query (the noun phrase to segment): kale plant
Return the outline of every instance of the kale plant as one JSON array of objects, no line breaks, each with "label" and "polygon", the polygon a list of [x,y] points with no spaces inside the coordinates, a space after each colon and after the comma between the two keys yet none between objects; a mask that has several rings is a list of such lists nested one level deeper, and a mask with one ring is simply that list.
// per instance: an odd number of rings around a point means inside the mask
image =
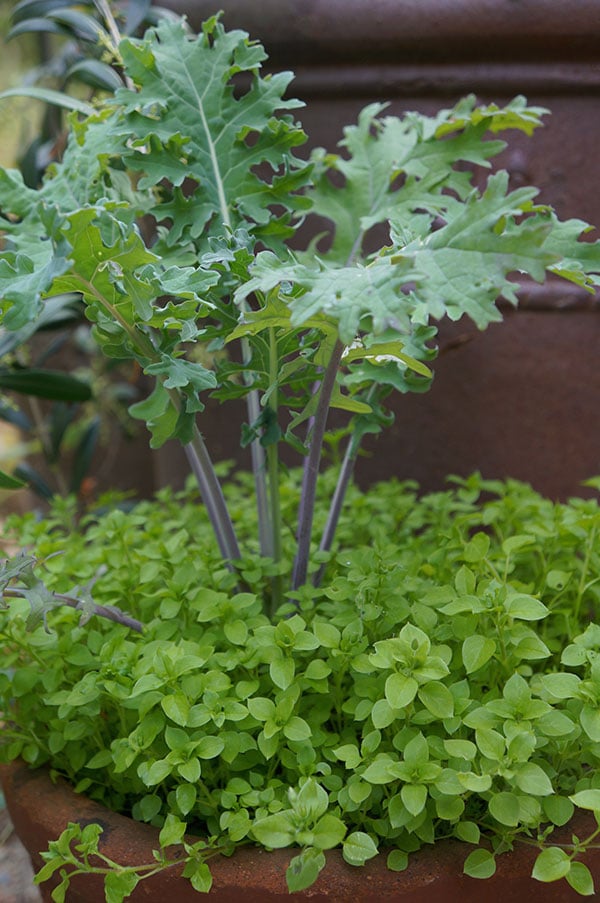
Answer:
[{"label": "kale plant", "polygon": [[[579,221],[560,222],[549,207],[535,203],[535,188],[509,189],[507,172],[495,172],[480,189],[463,164],[485,168],[505,144],[493,136],[506,128],[532,133],[544,112],[517,98],[504,108],[477,106],[472,97],[432,117],[410,113],[401,118],[387,115],[383,104],[369,105],[346,131],[337,155],[317,149],[307,161],[297,154],[306,136],[290,114],[302,105],[286,96],[292,74],[260,75],[265,52],[241,31],[226,31],[214,16],[195,38],[181,22],[163,22],[140,40],[125,38],[117,48],[129,85],[89,109],[88,117],[73,114],[67,151],[38,191],[26,187],[17,171],[0,172],[0,207],[5,238],[0,258],[1,324],[12,331],[36,321],[53,295],[75,292],[82,297],[98,343],[108,357],[134,358],[155,385],[149,397],[131,408],[132,415],[147,421],[155,448],[174,436],[184,444],[225,561],[240,558],[238,539],[200,429],[205,397],[246,398],[248,414],[242,437],[252,447],[262,555],[280,561],[282,541],[279,493],[279,446],[289,442],[305,456],[291,589],[298,590],[317,569],[310,562],[316,486],[329,410],[336,407],[348,413],[348,450],[321,542],[321,552],[330,548],[346,486],[362,435],[380,430],[387,423],[386,398],[393,391],[423,391],[429,386],[437,319],[469,317],[481,328],[502,318],[495,303],[499,296],[517,302],[516,274],[542,281],[548,271],[591,288],[600,270],[599,245],[578,241],[586,227]],[[288,244],[306,218],[314,214],[326,220],[326,232],[302,251]],[[274,580],[269,606],[275,612],[282,599],[282,580]],[[367,251],[373,234],[383,237],[378,251]]]}]

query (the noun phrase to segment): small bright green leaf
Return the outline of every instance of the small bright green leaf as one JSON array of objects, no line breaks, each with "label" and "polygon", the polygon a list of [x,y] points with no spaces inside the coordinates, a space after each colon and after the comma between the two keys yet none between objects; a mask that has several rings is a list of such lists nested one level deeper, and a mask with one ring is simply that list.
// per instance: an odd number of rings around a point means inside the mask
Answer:
[{"label": "small bright green leaf", "polygon": [[492,816],[503,825],[516,826],[519,822],[520,813],[518,796],[510,792],[505,791],[492,795],[488,802],[489,811]]},{"label": "small bright green leaf", "polygon": [[275,714],[275,705],[273,701],[265,697],[253,697],[248,700],[247,704],[251,715],[259,721],[266,721],[273,718]]},{"label": "small bright green leaf", "polygon": [[282,812],[277,814],[265,817],[254,822],[252,826],[252,833],[256,840],[264,846],[273,849],[291,846],[294,842],[296,833],[291,813],[286,813]]},{"label": "small bright green leaf", "polygon": [[187,825],[170,812],[166,818],[165,822],[160,832],[159,839],[161,847],[165,847],[180,844],[184,837]]},{"label": "small bright green leaf", "polygon": [[464,552],[464,560],[470,563],[475,563],[484,559],[489,551],[490,543],[490,537],[486,534],[482,532],[477,532],[472,538],[465,547]]},{"label": "small bright green leaf", "polygon": [[378,757],[367,767],[362,776],[365,781],[374,784],[383,784],[391,782],[396,776],[394,771],[396,764],[389,756],[377,756]]},{"label": "small bright green leaf", "polygon": [[570,870],[565,877],[570,886],[579,894],[583,896],[590,896],[595,894],[595,889],[593,877],[588,867],[583,862],[577,861],[572,861]]},{"label": "small bright green leaf", "polygon": [[562,672],[543,675],[541,679],[544,689],[554,697],[558,699],[565,699],[577,696],[578,691],[581,680],[577,675],[571,673]]},{"label": "small bright green leaf", "polygon": [[458,571],[455,578],[455,585],[457,592],[461,595],[467,595],[468,596],[474,594],[476,583],[476,578],[472,571],[463,564]]},{"label": "small bright green leaf", "polygon": [[198,757],[202,759],[211,759],[217,757],[223,750],[224,746],[224,742],[222,738],[218,736],[212,736],[208,735],[201,738],[195,746],[195,752]]},{"label": "small bright green leaf", "polygon": [[456,739],[446,739],[444,742],[444,747],[449,757],[456,758],[461,758],[471,760],[477,755],[477,748],[473,741]]},{"label": "small bright green leaf", "polygon": [[370,836],[364,832],[360,831],[355,831],[348,836],[343,844],[343,859],[351,865],[358,866],[362,865],[369,859],[377,855],[378,851],[376,844]]},{"label": "small bright green leaf", "polygon": [[294,659],[289,656],[284,658],[276,659],[270,664],[269,669],[270,675],[275,685],[284,690],[288,688],[293,683],[295,672],[295,666]]},{"label": "small bright green leaf", "polygon": [[188,878],[193,888],[200,893],[208,893],[212,886],[212,876],[208,864],[203,861],[196,861],[192,859],[187,861],[183,871],[183,876]]},{"label": "small bright green leaf", "polygon": [[462,647],[462,657],[466,672],[470,674],[478,670],[486,664],[492,657],[496,650],[496,642],[491,638],[475,634],[465,638]]},{"label": "small bright green leaf", "polygon": [[286,880],[289,892],[291,894],[299,892],[311,886],[316,880],[319,874],[326,864],[326,860],[324,854],[317,850],[311,848],[307,848],[298,855],[292,858],[286,872]]},{"label": "small bright green leaf", "polygon": [[292,716],[283,727],[284,736],[288,739],[294,741],[299,741],[306,740],[311,737],[312,731],[308,723],[302,718],[298,716]]},{"label": "small bright green leaf", "polygon": [[326,814],[320,818],[314,827],[313,832],[313,843],[316,848],[320,850],[327,850],[338,846],[342,841],[346,835],[347,829],[343,822],[335,816],[330,814]]},{"label": "small bright green leaf", "polygon": [[196,801],[197,795],[196,787],[192,784],[180,784],[176,789],[175,795],[177,804],[182,814],[187,815],[192,809]]},{"label": "small bright green leaf", "polygon": [[414,816],[419,815],[424,809],[427,799],[427,787],[421,784],[406,784],[402,786],[400,793],[402,801],[408,811]]},{"label": "small bright green leaf", "polygon": [[458,838],[465,842],[473,844],[477,844],[480,842],[481,832],[478,825],[476,823],[468,821],[460,821],[455,827],[455,833]]},{"label": "small bright green leaf", "polygon": [[476,793],[480,793],[490,789],[492,782],[491,776],[487,774],[480,775],[470,772],[457,772],[456,775],[461,785],[466,789]]},{"label": "small bright green leaf", "polygon": [[473,878],[484,879],[492,877],[496,870],[496,863],[493,854],[487,850],[482,848],[478,848],[470,853],[464,862],[463,873]]},{"label": "small bright green leaf", "polygon": [[449,796],[439,796],[435,798],[435,806],[438,817],[447,821],[454,822],[461,817],[464,811],[465,805],[461,797]]},{"label": "small bright green leaf", "polygon": [[404,871],[408,865],[408,854],[402,850],[391,850],[386,859],[387,868],[393,871]]},{"label": "small bright green leaf", "polygon": [[431,681],[419,687],[418,696],[420,700],[424,705],[436,718],[443,719],[451,717],[454,713],[454,698],[448,688],[442,683],[435,681]]},{"label": "small bright green leaf", "polygon": [[143,761],[138,768],[138,773],[143,782],[148,786],[153,786],[162,782],[172,772],[172,766],[164,760],[158,760],[149,765]]},{"label": "small bright green leaf", "polygon": [[600,813],[600,789],[591,789],[577,792],[569,797],[572,803],[576,806],[583,809],[596,811]]},{"label": "small bright green leaf", "polygon": [[522,659],[534,661],[544,659],[550,657],[550,651],[544,642],[532,632],[526,636],[521,638],[515,645],[515,656]]},{"label": "small bright green leaf", "polygon": [[540,797],[549,795],[553,793],[553,789],[552,784],[547,774],[539,765],[529,762],[520,767],[516,770],[514,780],[518,788],[524,792],[533,796]]},{"label": "small bright green leaf", "polygon": [[581,724],[588,736],[595,742],[600,742],[600,707],[589,705],[585,705],[582,710],[580,716]]},{"label": "small bright green leaf", "polygon": [[385,684],[385,695],[388,702],[392,708],[401,709],[410,704],[413,700],[417,692],[418,684],[416,680],[399,672],[395,672],[388,677]]},{"label": "small bright green leaf", "polygon": [[568,855],[562,848],[556,847],[548,847],[541,851],[536,859],[532,873],[532,877],[541,882],[552,882],[564,877],[570,872],[571,866],[571,861]]},{"label": "small bright green leaf", "polygon": [[193,784],[197,783],[200,779],[200,775],[202,774],[202,767],[195,755],[193,757],[177,766],[177,770],[183,779]]},{"label": "small bright green leaf", "polygon": [[426,737],[421,733],[417,733],[406,745],[403,752],[403,757],[405,762],[412,767],[418,768],[428,761],[429,757],[429,747]]},{"label": "small bright green leaf", "polygon": [[536,537],[526,534],[516,534],[505,539],[502,543],[502,551],[508,556],[512,556],[514,552],[515,552],[532,545],[536,541]]},{"label": "small bright green leaf", "polygon": [[520,594],[515,594],[507,600],[505,607],[508,614],[512,617],[528,621],[534,621],[542,619],[546,617],[548,613],[548,609],[543,603],[531,596]]},{"label": "small bright green leaf", "polygon": [[548,796],[542,800],[542,807],[545,814],[550,821],[557,826],[562,826],[568,823],[572,817],[574,812],[574,806],[571,800],[564,797],[556,796]]},{"label": "small bright green leaf", "polygon": [[478,748],[485,757],[494,760],[501,761],[505,754],[505,738],[499,733],[491,729],[480,728],[476,730],[476,740]]},{"label": "small bright green leaf", "polygon": [[549,588],[555,590],[560,591],[565,588],[571,577],[571,572],[567,572],[562,570],[552,569],[546,576],[546,583]]},{"label": "small bright green leaf", "polygon": [[141,878],[133,871],[120,871],[110,871],[105,875],[104,886],[106,903],[122,903],[133,891]]},{"label": "small bright green leaf", "polygon": [[398,711],[390,705],[387,699],[381,699],[376,701],[371,710],[371,719],[374,727],[380,730],[386,728],[394,722],[398,716]]},{"label": "small bright green leaf", "polygon": [[189,701],[183,693],[179,692],[174,693],[164,697],[161,701],[161,706],[166,715],[177,724],[181,726],[186,726],[189,715],[190,707]]},{"label": "small bright green leaf", "polygon": [[354,744],[347,744],[332,750],[337,757],[337,758],[344,762],[347,769],[351,770],[355,770],[361,761],[361,755],[359,750]]}]

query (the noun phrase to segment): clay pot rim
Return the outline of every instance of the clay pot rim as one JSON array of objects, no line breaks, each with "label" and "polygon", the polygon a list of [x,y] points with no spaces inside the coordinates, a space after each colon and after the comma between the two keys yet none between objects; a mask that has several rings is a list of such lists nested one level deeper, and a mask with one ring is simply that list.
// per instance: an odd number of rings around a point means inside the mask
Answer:
[{"label": "clay pot rim", "polygon": [[[466,901],[475,900],[488,889],[499,890],[516,877],[521,886],[540,889],[549,896],[523,895],[531,900],[572,899],[564,881],[557,885],[542,885],[530,878],[533,862],[538,851],[534,846],[521,844],[512,852],[498,857],[496,876],[483,882],[462,875],[462,863],[473,847],[454,839],[447,839],[423,848],[409,859],[408,868],[402,872],[392,872],[387,867],[384,853],[359,868],[347,865],[338,849],[327,852],[327,867],[305,898],[327,899],[329,895],[320,893],[325,885],[325,873],[333,877],[337,900],[386,899],[382,894],[411,894],[410,900],[427,900],[433,881],[439,881]],[[20,759],[0,767],[0,777],[9,811],[17,833],[28,849],[37,868],[42,864],[36,850],[45,848],[48,839],[55,839],[71,820],[83,825],[98,822],[104,830],[103,852],[125,865],[153,862],[152,849],[158,849],[158,829],[109,810],[101,804],[79,794],[63,778],[53,781],[47,768],[32,769]],[[254,890],[260,893],[262,887],[270,888],[277,898],[288,896],[284,872],[296,850],[287,849],[268,852],[256,846],[242,846],[230,857],[218,855],[211,859],[210,865],[214,880],[213,891],[229,901],[232,886],[248,888],[254,881]],[[584,837],[597,826],[591,813],[581,812],[571,823],[558,831],[556,839],[570,840],[573,831]],[[359,895],[366,885],[369,896]],[[304,894],[296,894],[294,899],[304,899]]]},{"label": "clay pot rim", "polygon": [[[241,27],[265,44],[273,60],[327,61],[354,58],[380,60],[386,56],[392,59],[482,59],[486,61],[509,58],[558,60],[568,58],[580,62],[583,54],[594,60],[600,31],[600,9],[595,0],[572,0],[568,5],[561,0],[530,0],[526,3],[501,3],[491,0],[405,0],[400,4],[395,0],[260,0],[228,0],[223,3],[225,24],[228,28]],[[162,5],[180,14],[186,14],[193,27],[198,30],[203,19],[215,13],[213,0],[164,0]]]}]

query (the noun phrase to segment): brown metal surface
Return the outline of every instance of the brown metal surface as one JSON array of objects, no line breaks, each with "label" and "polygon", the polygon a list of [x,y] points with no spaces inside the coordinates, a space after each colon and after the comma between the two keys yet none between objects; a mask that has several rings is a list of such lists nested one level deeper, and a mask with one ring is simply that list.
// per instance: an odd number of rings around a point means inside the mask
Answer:
[{"label": "brown metal surface", "polygon": [[438,0],[258,0],[223,0],[219,5],[210,0],[167,0],[161,4],[187,14],[195,27],[218,8],[224,9],[227,27],[242,27],[264,42],[272,56],[280,60],[290,56],[313,60],[370,59],[427,58],[484,60],[514,58],[580,59],[583,54],[596,58],[600,31],[600,5],[594,0]]},{"label": "brown metal surface", "polygon": [[[531,869],[537,852],[534,846],[516,843],[514,852],[499,856],[496,874],[485,882],[462,875],[462,863],[471,848],[452,839],[426,846],[410,858],[408,868],[401,873],[387,870],[384,854],[357,868],[344,863],[339,850],[328,851],[326,867],[312,887],[289,898],[283,874],[293,853],[289,850],[266,851],[243,846],[230,858],[219,856],[210,861],[214,884],[209,896],[216,903],[258,903],[291,900],[338,903],[373,903],[395,900],[405,903],[507,903],[574,903],[581,899],[563,880],[546,884],[531,879]],[[100,852],[122,865],[137,865],[154,862],[152,850],[158,848],[158,829],[129,820],[74,792],[64,781],[53,783],[45,769],[30,770],[22,762],[0,766],[0,775],[8,807],[19,835],[29,850],[36,868],[43,864],[36,851],[45,849],[49,840],[56,838],[69,822],[99,823],[103,829]],[[180,870],[176,867],[141,882],[128,899],[133,903],[196,903],[201,899],[188,882],[179,877]],[[95,875],[75,877],[67,896],[68,903],[104,903],[103,878]],[[596,827],[592,814],[583,812],[555,837],[557,842],[569,841],[572,830],[584,838]],[[586,861],[597,881],[600,873],[600,850],[591,848],[586,855]],[[56,876],[42,886],[43,899],[49,903],[51,887],[59,881]]]}]

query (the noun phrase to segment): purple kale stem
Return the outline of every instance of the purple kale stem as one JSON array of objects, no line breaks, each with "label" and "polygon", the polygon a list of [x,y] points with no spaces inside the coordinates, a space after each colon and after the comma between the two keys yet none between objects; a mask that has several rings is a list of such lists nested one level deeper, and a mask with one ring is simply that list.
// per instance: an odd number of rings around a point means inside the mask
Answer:
[{"label": "purple kale stem", "polygon": [[[332,545],[348,486],[352,478],[360,444],[359,438],[352,436],[349,440],[329,511],[327,520],[320,544],[319,551],[329,552]],[[314,577],[313,582],[315,587],[320,586],[326,566],[323,562]]]},{"label": "purple kale stem", "polygon": [[[92,613],[96,615],[115,622],[127,627],[139,633],[143,632],[144,626],[141,622],[123,612],[115,606],[107,606],[93,603],[92,608]],[[53,593],[54,598],[64,604],[72,608],[85,611],[83,600],[65,594]],[[8,597],[17,597],[22,598],[25,594],[18,588],[5,588],[2,594]]]},{"label": "purple kale stem", "polygon": [[190,465],[195,477],[222,555],[226,562],[231,562],[241,557],[236,535],[223,495],[222,490],[203,439],[199,431],[195,428],[193,441],[184,446]]},{"label": "purple kale stem", "polygon": [[343,343],[338,340],[321,381],[316,411],[312,422],[309,440],[309,452],[305,461],[298,519],[297,550],[292,577],[292,589],[296,590],[306,582],[315,505],[316,489],[323,443],[330,403],[344,347]]}]

